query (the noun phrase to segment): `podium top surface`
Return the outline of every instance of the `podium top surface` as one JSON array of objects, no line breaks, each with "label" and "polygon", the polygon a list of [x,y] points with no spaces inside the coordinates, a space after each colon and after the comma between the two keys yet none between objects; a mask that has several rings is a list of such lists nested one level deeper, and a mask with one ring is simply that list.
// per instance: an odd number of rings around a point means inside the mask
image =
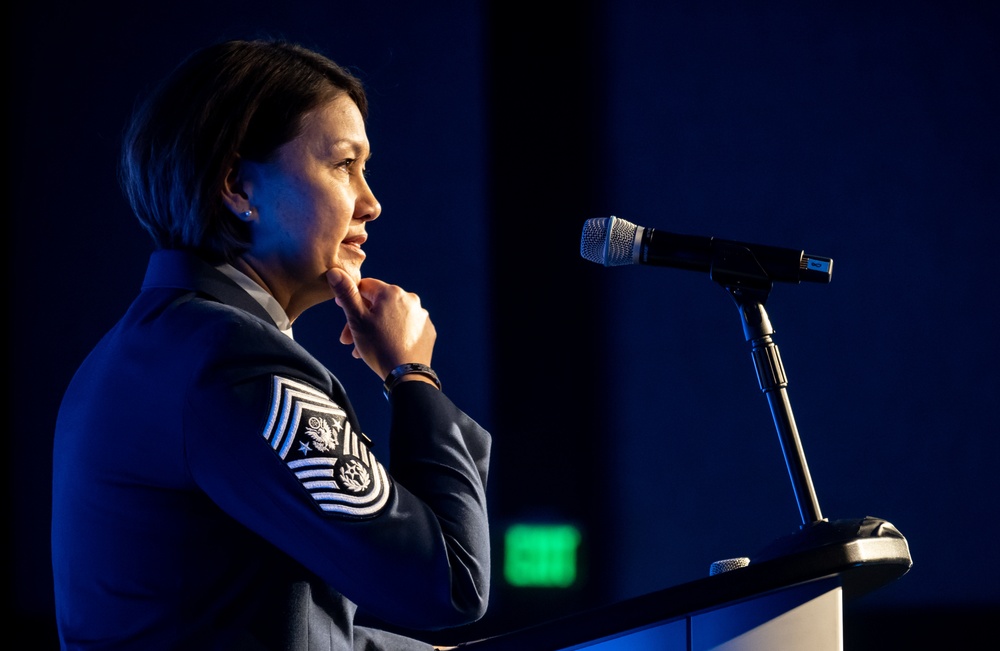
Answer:
[{"label": "podium top surface", "polygon": [[874,518],[864,518],[859,520],[823,521],[792,535],[779,539],[766,548],[745,567],[734,569],[599,608],[570,615],[485,639],[462,643],[456,649],[472,651],[553,651],[650,625],[684,617],[801,583],[831,576],[839,576],[845,600],[857,598],[897,579],[910,570],[912,562],[906,540],[890,523]]}]

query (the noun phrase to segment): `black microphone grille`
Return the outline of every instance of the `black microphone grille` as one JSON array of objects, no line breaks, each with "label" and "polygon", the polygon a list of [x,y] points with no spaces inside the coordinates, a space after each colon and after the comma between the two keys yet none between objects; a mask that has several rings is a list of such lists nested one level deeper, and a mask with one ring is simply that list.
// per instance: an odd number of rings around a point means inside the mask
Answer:
[{"label": "black microphone grille", "polygon": [[584,224],[581,240],[581,256],[589,261],[608,266],[617,266],[633,264],[635,260],[635,251],[639,227],[625,220],[613,216],[606,218],[596,218],[588,219]]}]

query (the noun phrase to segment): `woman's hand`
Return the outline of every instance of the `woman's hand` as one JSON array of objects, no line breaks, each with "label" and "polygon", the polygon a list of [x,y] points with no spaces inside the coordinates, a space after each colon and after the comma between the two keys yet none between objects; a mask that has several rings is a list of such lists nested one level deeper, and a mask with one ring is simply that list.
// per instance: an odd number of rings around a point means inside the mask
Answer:
[{"label": "woman's hand", "polygon": [[339,269],[331,269],[325,274],[338,304],[344,312],[347,322],[340,338],[341,343],[354,346],[353,356],[361,359],[383,380],[392,369],[403,363],[413,362],[430,365],[437,332],[427,312],[421,305],[419,297],[396,286],[371,278],[363,278],[356,284],[347,273]]}]

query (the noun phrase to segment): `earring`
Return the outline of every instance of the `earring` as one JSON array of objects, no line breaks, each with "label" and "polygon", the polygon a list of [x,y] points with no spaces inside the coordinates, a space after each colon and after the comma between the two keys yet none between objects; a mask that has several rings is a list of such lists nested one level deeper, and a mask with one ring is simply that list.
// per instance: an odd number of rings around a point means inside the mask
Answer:
[{"label": "earring", "polygon": [[252,215],[252,209],[250,210],[245,211],[240,215],[245,219],[249,219]]}]

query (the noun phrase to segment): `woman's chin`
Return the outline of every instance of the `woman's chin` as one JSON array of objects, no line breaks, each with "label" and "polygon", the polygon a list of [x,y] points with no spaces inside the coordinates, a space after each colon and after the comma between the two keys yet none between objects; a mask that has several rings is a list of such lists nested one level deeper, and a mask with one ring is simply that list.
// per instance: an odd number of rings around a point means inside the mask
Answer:
[{"label": "woman's chin", "polygon": [[355,284],[358,284],[362,277],[361,271],[359,266],[355,267],[344,267],[343,269],[344,271],[348,273],[348,274]]}]

